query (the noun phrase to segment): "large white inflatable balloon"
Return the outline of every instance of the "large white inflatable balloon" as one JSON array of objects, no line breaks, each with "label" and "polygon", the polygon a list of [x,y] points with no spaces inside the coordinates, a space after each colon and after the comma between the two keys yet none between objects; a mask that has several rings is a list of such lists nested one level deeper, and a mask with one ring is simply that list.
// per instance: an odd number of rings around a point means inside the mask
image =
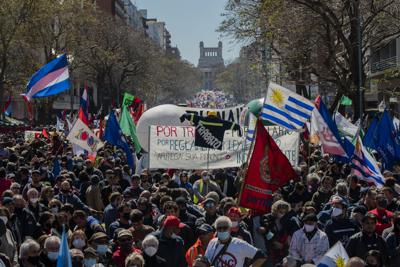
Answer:
[{"label": "large white inflatable balloon", "polygon": [[149,146],[149,127],[152,125],[178,126],[189,125],[188,121],[181,123],[179,117],[184,114],[184,109],[175,105],[166,104],[164,105],[160,105],[152,108],[144,112],[140,118],[137,124],[137,128],[136,128],[138,139],[142,148],[148,152]]}]

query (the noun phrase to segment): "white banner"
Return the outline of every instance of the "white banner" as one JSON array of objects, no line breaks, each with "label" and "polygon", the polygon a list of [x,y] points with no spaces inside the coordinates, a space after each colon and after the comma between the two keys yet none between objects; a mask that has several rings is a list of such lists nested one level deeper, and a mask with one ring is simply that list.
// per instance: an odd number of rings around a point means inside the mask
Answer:
[{"label": "white banner", "polygon": [[[195,136],[195,127],[189,126],[163,126],[159,125],[150,127],[149,168],[154,169],[196,169],[213,169],[237,167],[241,166],[246,160],[250,147],[251,143],[245,140],[246,133],[240,138],[236,132],[226,131],[222,150],[217,150],[198,147],[194,146]],[[276,126],[267,127],[271,135],[288,158],[293,166],[297,165],[299,146],[299,133],[286,131],[284,128]]]},{"label": "white banner", "polygon": [[187,113],[193,113],[200,116],[207,116],[207,112],[210,111],[215,111],[217,112],[217,116],[223,120],[234,122],[238,124],[239,124],[242,110],[246,107],[243,105],[239,105],[234,107],[222,109],[201,108],[181,107],[177,107],[181,109],[182,109],[182,114],[186,112]]}]

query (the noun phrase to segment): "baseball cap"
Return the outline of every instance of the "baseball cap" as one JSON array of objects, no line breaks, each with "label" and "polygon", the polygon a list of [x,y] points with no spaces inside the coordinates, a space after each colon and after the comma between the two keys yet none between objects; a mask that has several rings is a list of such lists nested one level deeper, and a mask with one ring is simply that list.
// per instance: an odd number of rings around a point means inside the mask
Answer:
[{"label": "baseball cap", "polygon": [[168,217],[164,220],[163,225],[165,227],[177,227],[181,228],[185,225],[181,223],[180,219],[175,216],[171,215],[170,216],[166,216]]},{"label": "baseball cap", "polygon": [[15,200],[13,198],[9,197],[4,197],[2,201],[2,205],[14,204],[15,202]]},{"label": "baseball cap", "polygon": [[302,222],[310,221],[315,222],[319,221],[318,220],[316,214],[312,213],[305,215],[302,220]]},{"label": "baseball cap", "polygon": [[213,227],[208,224],[205,223],[201,225],[197,228],[197,232],[200,236],[200,234],[207,234],[215,231]]},{"label": "baseball cap", "polygon": [[228,211],[228,216],[231,215],[238,215],[240,218],[242,215],[240,209],[236,207],[231,207]]},{"label": "baseball cap", "polygon": [[132,237],[133,237],[133,236],[130,230],[124,229],[122,231],[121,229],[118,233],[118,238],[121,238],[125,236]]}]

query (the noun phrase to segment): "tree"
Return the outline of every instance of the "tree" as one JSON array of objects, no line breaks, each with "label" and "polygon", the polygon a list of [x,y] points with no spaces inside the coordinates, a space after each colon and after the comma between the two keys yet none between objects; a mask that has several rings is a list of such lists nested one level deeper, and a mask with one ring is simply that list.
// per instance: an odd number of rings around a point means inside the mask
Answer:
[{"label": "tree", "polygon": [[[264,45],[268,44],[281,59],[285,67],[292,68],[306,72],[307,76],[313,74],[317,76],[319,81],[324,84],[331,84],[337,92],[333,105],[336,105],[342,94],[346,93],[354,100],[357,96],[355,88],[358,81],[358,65],[357,50],[358,46],[357,33],[357,10],[361,17],[362,54],[361,83],[365,88],[366,80],[366,67],[369,62],[370,57],[369,53],[375,49],[385,45],[388,41],[400,35],[399,0],[368,0],[364,1],[354,0],[259,0],[255,1],[243,0],[241,1],[229,1],[226,7],[225,19],[221,26],[220,30],[237,38],[251,40]],[[358,111],[358,100],[355,106],[355,110]]]}]

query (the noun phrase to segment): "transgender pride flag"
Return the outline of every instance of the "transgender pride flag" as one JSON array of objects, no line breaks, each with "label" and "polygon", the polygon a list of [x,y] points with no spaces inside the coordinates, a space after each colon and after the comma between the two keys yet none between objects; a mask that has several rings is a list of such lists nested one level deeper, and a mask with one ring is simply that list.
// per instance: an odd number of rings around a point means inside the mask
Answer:
[{"label": "transgender pride flag", "polygon": [[29,101],[33,98],[41,98],[50,96],[58,94],[69,89],[70,88],[70,84],[68,68],[68,63],[66,55],[64,54],[53,60],[48,63],[38,70],[31,78],[27,86],[27,92],[23,95],[25,99]]}]

